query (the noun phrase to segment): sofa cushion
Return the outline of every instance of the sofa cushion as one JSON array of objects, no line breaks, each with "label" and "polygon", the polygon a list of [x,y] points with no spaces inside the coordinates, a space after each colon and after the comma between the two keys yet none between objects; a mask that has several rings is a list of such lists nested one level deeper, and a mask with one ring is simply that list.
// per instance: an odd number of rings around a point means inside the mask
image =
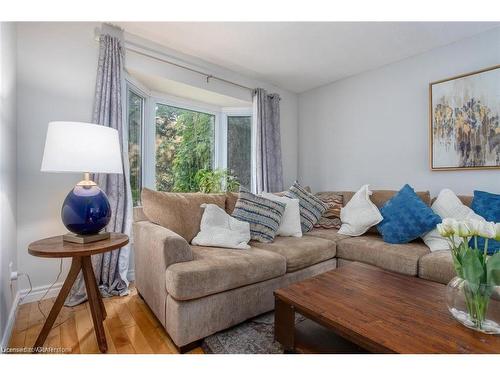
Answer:
[{"label": "sofa cushion", "polygon": [[[500,223],[500,195],[481,191],[475,190],[471,206],[475,213],[483,217],[487,221],[495,223]],[[500,242],[489,238],[487,249],[489,256],[500,251]],[[484,249],[485,245],[485,239],[479,236],[477,242],[479,249]],[[473,238],[470,243],[470,246],[474,246]]]},{"label": "sofa cushion", "polygon": [[350,236],[339,234],[337,229],[332,229],[314,228],[313,230],[304,234],[304,235],[311,236],[319,238],[321,238],[333,241],[336,243],[341,240],[346,238],[350,238]]},{"label": "sofa cushion", "polygon": [[270,279],[283,275],[286,271],[286,265],[285,258],[276,253],[254,248],[246,250],[236,250],[211,247],[191,246],[194,260],[187,262],[174,264],[166,269],[166,288],[168,293],[177,300],[190,300]]},{"label": "sofa cushion", "polygon": [[[370,198],[375,205],[380,208],[391,198],[398,193],[398,190],[373,190],[373,193]],[[415,192],[420,199],[429,207],[431,203],[430,193],[429,191],[418,191],[420,192]]]},{"label": "sofa cushion", "polygon": [[[230,214],[232,214],[233,211],[235,207],[237,201],[239,197],[239,193],[235,192],[227,192],[226,195],[226,212]],[[278,196],[284,196],[285,192],[276,192],[272,194],[274,194]],[[309,192],[311,192],[310,186],[306,186],[304,189]]]},{"label": "sofa cushion", "polygon": [[239,198],[231,215],[238,220],[250,223],[250,236],[252,240],[256,240],[262,242],[272,242],[277,234],[285,212],[286,204],[259,196],[248,191],[244,188],[240,186]]},{"label": "sofa cushion", "polygon": [[300,208],[300,212],[301,228],[303,233],[309,232],[319,220],[323,214],[329,207],[328,205],[324,203],[317,197],[309,192],[296,181],[285,194],[285,197],[299,200]]},{"label": "sofa cushion", "polygon": [[287,272],[293,272],[335,257],[336,253],[336,246],[335,242],[321,238],[310,236],[304,236],[300,238],[292,237],[277,237],[273,243],[265,243],[251,242],[250,245],[265,250],[282,255],[286,260],[286,264]]},{"label": "sofa cushion", "polygon": [[133,207],[133,222],[146,221],[148,221],[148,219],[146,215],[144,213],[143,207],[141,206],[135,206],[137,207]]},{"label": "sofa cushion", "polygon": [[[375,205],[380,209],[385,203],[388,200],[398,192],[397,190],[372,190],[372,194],[370,198]],[[343,196],[343,204],[344,206],[348,203],[355,193],[354,191],[336,191],[334,192],[321,192],[324,193],[334,193]],[[429,191],[421,191],[416,193],[426,204],[430,206],[431,202],[430,193]],[[462,197],[466,200],[469,197]],[[463,204],[467,204],[465,200]]]},{"label": "sofa cushion", "polygon": [[407,243],[416,239],[435,228],[437,224],[441,223],[441,218],[426,204],[421,199],[410,185],[406,184],[400,191],[384,204],[380,211],[383,217],[383,221],[378,224],[377,229],[382,235],[385,242],[396,244],[402,244]]},{"label": "sofa cushion", "polygon": [[340,217],[342,224],[339,229],[339,233],[351,236],[359,236],[365,233],[374,225],[380,222],[383,218],[377,207],[371,202],[370,197],[372,193],[369,189],[369,185],[365,184],[360,188],[346,205],[341,209]]},{"label": "sofa cushion", "polygon": [[274,194],[270,193],[262,192],[261,196],[268,199],[283,203],[286,205],[284,213],[278,230],[277,235],[281,236],[302,237],[301,225],[300,220],[300,208],[298,199],[292,199],[282,196],[278,196]]},{"label": "sofa cushion", "polygon": [[324,202],[329,207],[323,214],[319,220],[314,226],[314,228],[334,229],[339,229],[342,223],[340,219],[340,213],[343,206],[343,196],[333,193],[317,193],[316,196]]},{"label": "sofa cushion", "polygon": [[167,228],[180,235],[189,242],[193,239],[200,230],[200,223],[204,211],[200,205],[204,203],[215,204],[224,209],[226,196],[222,194],[184,193],[157,192],[143,187],[141,195],[141,199],[145,216],[152,222]]},{"label": "sofa cushion", "polygon": [[239,193],[235,192],[227,192],[226,195],[225,209],[227,213],[231,215],[234,210],[236,203],[239,197]]},{"label": "sofa cushion", "polygon": [[[478,215],[468,206],[461,201],[452,190],[444,188],[440,191],[437,198],[433,200],[431,207],[432,210],[443,219],[448,218],[459,220],[459,221],[472,219],[482,221],[485,219]],[[444,250],[450,250],[450,244],[448,239],[441,236],[436,228],[435,228],[422,236],[424,243],[428,246],[431,251]],[[457,243],[461,243],[462,239],[456,235],[454,241]]]},{"label": "sofa cushion", "polygon": [[374,265],[387,270],[414,276],[417,275],[419,258],[429,253],[429,250],[425,244],[421,242],[413,242],[405,244],[386,244],[380,236],[371,234],[366,235],[344,239],[337,243],[337,257],[348,260],[358,261]]},{"label": "sofa cushion", "polygon": [[[457,196],[463,204],[469,207],[471,207],[472,202],[473,198],[472,196],[458,195]],[[435,197],[431,199],[431,206],[437,199],[437,197]]]},{"label": "sofa cushion", "polygon": [[250,240],[250,227],[249,223],[240,221],[234,218],[223,209],[216,205],[210,204],[202,204],[205,210],[200,223],[200,232],[195,236],[191,242],[192,245],[246,250],[251,247],[247,244]]},{"label": "sofa cushion", "polygon": [[[399,192],[396,190],[373,190],[370,199],[379,209],[383,207],[386,202]],[[416,192],[417,196],[428,206],[432,205],[431,204],[430,191],[419,191],[421,192]],[[368,231],[368,233],[372,233],[376,234],[380,233],[377,228],[377,226],[372,226]]]},{"label": "sofa cushion", "polygon": [[[385,203],[388,200],[393,196],[399,191],[393,190],[372,190],[372,194],[369,199],[380,209]],[[343,206],[345,206],[351,199],[354,196],[355,192],[351,191],[337,191],[333,192],[321,192],[324,193],[334,193],[343,196]],[[429,207],[431,203],[430,193],[429,191],[421,191],[416,193]],[[377,234],[379,233],[376,226],[372,226],[367,232]],[[463,204],[467,204],[465,200]],[[470,200],[468,204],[470,206]]]},{"label": "sofa cushion", "polygon": [[453,264],[452,256],[450,250],[439,250],[423,256],[419,261],[419,265],[418,276],[421,278],[445,284],[447,284],[456,274]]},{"label": "sofa cushion", "polygon": [[356,192],[354,191],[335,191],[337,192],[332,192],[334,193],[342,196],[343,198],[343,206],[345,206],[352,198]]}]

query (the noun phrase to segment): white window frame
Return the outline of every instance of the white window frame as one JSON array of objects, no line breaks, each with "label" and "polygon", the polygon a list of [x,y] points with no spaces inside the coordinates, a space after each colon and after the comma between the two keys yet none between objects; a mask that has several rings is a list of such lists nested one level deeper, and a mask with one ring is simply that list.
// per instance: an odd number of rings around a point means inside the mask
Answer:
[{"label": "white window frame", "polygon": [[141,187],[145,187],[146,179],[145,180],[146,166],[146,157],[147,153],[145,147],[146,144],[145,139],[145,130],[147,126],[147,120],[149,117],[148,113],[150,94],[143,86],[128,75],[126,75],[125,84],[126,95],[124,95],[125,106],[124,104],[125,112],[125,122],[127,129],[124,136],[125,140],[124,144],[128,145],[128,137],[129,131],[128,127],[129,121],[129,113],[128,108],[129,92],[131,92],[143,99],[143,103],[141,125],[141,156],[140,154],[141,162]]},{"label": "white window frame", "polygon": [[[209,104],[154,91],[149,90],[131,77],[127,76],[126,85],[127,93],[125,101],[127,99],[129,90],[140,96],[144,99],[142,134],[142,142],[141,146],[142,154],[141,160],[142,164],[142,186],[156,190],[156,147],[155,143],[156,135],[156,130],[155,121],[157,104],[166,105],[188,110],[200,112],[215,116],[214,131],[214,146],[213,169],[227,168],[227,119],[231,116],[252,116],[252,107],[220,107]],[[251,177],[253,186],[254,175],[252,167],[252,173]],[[252,122],[252,139],[254,136],[254,127]],[[252,160],[255,151],[252,143]],[[128,125],[128,110],[126,124]]]}]

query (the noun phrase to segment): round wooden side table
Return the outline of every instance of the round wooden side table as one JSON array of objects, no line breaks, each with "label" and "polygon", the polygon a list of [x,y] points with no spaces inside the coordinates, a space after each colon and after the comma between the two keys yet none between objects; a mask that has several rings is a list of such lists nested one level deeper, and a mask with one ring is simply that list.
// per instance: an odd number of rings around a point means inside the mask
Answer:
[{"label": "round wooden side table", "polygon": [[107,315],[100,292],[98,288],[91,261],[91,256],[97,254],[114,250],[122,247],[128,243],[129,239],[127,235],[120,233],[111,233],[109,239],[102,240],[90,243],[82,244],[67,242],[63,241],[63,236],[56,236],[36,241],[30,244],[27,251],[33,256],[49,258],[65,258],[72,257],[72,262],[69,272],[42,329],[39,334],[34,346],[34,352],[37,352],[36,348],[42,347],[76,279],[81,269],[83,275],[95,331],[99,348],[102,353],[107,352],[107,345],[103,323]]}]

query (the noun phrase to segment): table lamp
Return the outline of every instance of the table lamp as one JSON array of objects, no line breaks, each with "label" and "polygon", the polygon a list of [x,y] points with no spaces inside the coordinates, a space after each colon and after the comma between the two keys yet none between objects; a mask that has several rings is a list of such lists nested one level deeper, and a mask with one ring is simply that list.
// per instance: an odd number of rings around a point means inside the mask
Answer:
[{"label": "table lamp", "polygon": [[90,173],[123,173],[119,137],[117,130],[109,127],[90,123],[56,121],[49,123],[41,168],[42,172],[55,172],[84,173],[84,178],[67,195],[62,206],[61,212],[62,222],[71,233],[64,236],[64,240],[72,242],[83,243],[101,240],[110,237],[108,232],[99,233],[109,223],[111,216],[111,208],[106,194],[90,178]]}]

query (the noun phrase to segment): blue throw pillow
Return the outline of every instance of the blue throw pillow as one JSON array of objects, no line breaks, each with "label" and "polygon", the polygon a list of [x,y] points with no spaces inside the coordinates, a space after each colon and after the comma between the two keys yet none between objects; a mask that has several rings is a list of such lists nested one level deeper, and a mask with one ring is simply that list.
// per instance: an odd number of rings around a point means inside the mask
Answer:
[{"label": "blue throw pillow", "polygon": [[[481,191],[474,191],[474,195],[471,207],[473,211],[488,221],[497,223],[500,222],[500,195]],[[500,250],[500,241],[489,239],[488,242],[488,254],[493,254]],[[484,249],[485,241],[482,237],[478,237],[478,248],[482,250]],[[474,238],[469,243],[470,247],[474,247]]]},{"label": "blue throw pillow", "polygon": [[431,208],[424,203],[411,186],[406,184],[400,191],[384,204],[380,211],[383,217],[382,221],[377,227],[385,242],[397,244],[407,243],[419,237],[435,228],[437,224],[441,223],[441,218],[433,212]]}]

